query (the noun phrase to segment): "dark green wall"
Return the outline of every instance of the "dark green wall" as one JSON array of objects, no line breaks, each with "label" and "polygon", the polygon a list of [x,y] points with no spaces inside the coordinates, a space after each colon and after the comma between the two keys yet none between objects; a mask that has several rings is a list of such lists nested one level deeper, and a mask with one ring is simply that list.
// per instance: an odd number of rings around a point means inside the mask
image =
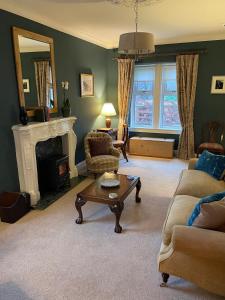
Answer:
[{"label": "dark green wall", "polygon": [[[72,108],[72,114],[78,118],[75,129],[78,138],[78,142],[76,154],[76,161],[78,162],[84,159],[83,142],[84,136],[93,128],[104,125],[104,119],[99,116],[102,104],[106,98],[106,89],[107,71],[106,60],[107,50],[95,45],[63,33],[19,16],[0,10],[0,91],[1,102],[0,117],[0,164],[1,168],[0,177],[0,191],[7,190],[15,191],[19,189],[16,158],[13,135],[11,127],[19,122],[19,117],[18,95],[15,68],[11,27],[15,26],[54,38],[58,103],[60,108],[62,104],[62,97],[61,82],[66,80],[70,82],[69,96]],[[95,98],[80,98],[79,75],[80,72],[92,72],[95,77]]]},{"label": "dark green wall", "polygon": [[[41,34],[54,38],[57,87],[59,109],[62,104],[62,97],[61,82],[66,80],[70,82],[69,96],[72,108],[72,114],[79,118],[74,128],[78,138],[76,156],[76,163],[84,159],[83,139],[87,132],[94,128],[104,125],[104,118],[100,116],[100,112],[103,102],[107,101],[114,103],[117,110],[117,61],[111,60],[117,56],[116,51],[108,50],[69,35],[32,21],[10,13],[0,10],[0,88],[1,92],[0,97],[1,101],[0,118],[0,164],[1,168],[0,177],[0,192],[4,190],[18,190],[19,187],[14,142],[11,127],[19,122],[19,115],[18,96],[11,29],[12,26],[16,26]],[[200,134],[203,123],[209,120],[224,120],[225,106],[225,95],[210,95],[211,81],[212,75],[225,75],[225,41],[216,41],[214,42],[206,42],[157,46],[157,52],[167,52],[191,49],[206,48],[209,53],[200,55],[198,79],[196,96],[195,119],[195,130],[196,142],[198,145],[200,138]],[[80,98],[79,75],[82,72],[90,72],[94,74],[95,78],[95,98]],[[175,57],[160,57],[157,61],[173,61]],[[117,117],[113,117],[112,122],[113,126],[117,126]]]},{"label": "dark green wall", "polygon": [[[156,46],[156,53],[163,53],[185,51],[192,49],[207,49],[207,54],[200,54],[197,86],[196,95],[196,99],[194,119],[195,140],[195,144],[198,145],[201,139],[201,130],[206,121],[212,120],[225,121],[225,95],[210,94],[212,75],[225,75],[225,40],[219,41],[199,42]],[[107,98],[117,106],[117,62],[112,58],[116,55],[114,50],[109,50],[107,54],[108,64],[107,62],[108,77],[109,81],[107,87]],[[145,59],[140,63],[171,62],[176,60],[175,56],[168,56],[163,56],[153,57],[150,59]],[[131,135],[149,136],[156,137],[162,136],[163,137],[171,137],[170,135],[143,133],[132,132]],[[172,137],[178,140],[178,135],[172,136]],[[225,144],[225,139],[223,143]]]}]

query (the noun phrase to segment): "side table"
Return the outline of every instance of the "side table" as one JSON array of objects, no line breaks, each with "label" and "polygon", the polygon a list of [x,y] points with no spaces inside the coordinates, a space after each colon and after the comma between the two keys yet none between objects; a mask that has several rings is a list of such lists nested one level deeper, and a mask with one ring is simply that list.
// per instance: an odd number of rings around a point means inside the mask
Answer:
[{"label": "side table", "polygon": [[118,129],[116,128],[99,128],[95,130],[98,132],[103,132],[107,133],[111,136],[113,140],[116,140],[117,139],[117,135]]}]

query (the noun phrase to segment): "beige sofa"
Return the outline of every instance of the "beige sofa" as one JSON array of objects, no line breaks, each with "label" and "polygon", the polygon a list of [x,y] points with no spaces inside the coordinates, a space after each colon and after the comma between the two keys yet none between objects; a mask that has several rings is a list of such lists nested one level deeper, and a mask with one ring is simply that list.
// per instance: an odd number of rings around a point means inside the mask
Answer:
[{"label": "beige sofa", "polygon": [[192,159],[189,163],[189,169],[183,171],[176,191],[173,199],[170,205],[163,229],[161,249],[158,258],[158,266],[163,278],[163,282],[161,286],[166,286],[170,274],[174,275],[188,280],[209,291],[225,296],[225,232],[216,231],[187,226],[187,221],[194,207],[201,197],[225,190],[225,181],[221,180],[219,181],[202,171],[194,170],[196,159]]}]

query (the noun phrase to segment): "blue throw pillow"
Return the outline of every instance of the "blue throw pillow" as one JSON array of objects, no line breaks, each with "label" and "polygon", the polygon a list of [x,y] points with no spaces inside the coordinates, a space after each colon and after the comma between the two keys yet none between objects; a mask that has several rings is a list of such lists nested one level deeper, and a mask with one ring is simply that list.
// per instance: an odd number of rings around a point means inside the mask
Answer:
[{"label": "blue throw pillow", "polygon": [[191,215],[188,220],[187,224],[188,226],[192,226],[192,225],[197,217],[198,217],[201,211],[201,205],[205,203],[211,203],[209,202],[219,201],[225,197],[225,191],[223,192],[222,192],[210,195],[205,197],[201,199],[200,200],[196,205]]},{"label": "blue throw pillow", "polygon": [[201,154],[201,155],[196,164],[195,169],[198,170],[203,171],[207,173],[217,179],[220,180],[222,176],[225,169],[225,156],[223,155],[216,155],[211,153],[206,150]]}]

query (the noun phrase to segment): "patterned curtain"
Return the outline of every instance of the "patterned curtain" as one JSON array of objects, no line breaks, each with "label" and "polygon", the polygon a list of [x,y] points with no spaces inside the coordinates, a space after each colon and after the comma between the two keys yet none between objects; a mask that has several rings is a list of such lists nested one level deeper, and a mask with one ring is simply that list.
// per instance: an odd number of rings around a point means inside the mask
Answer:
[{"label": "patterned curtain", "polygon": [[132,84],[134,65],[134,60],[132,59],[118,59],[118,106],[119,114],[118,135],[118,139],[120,140],[122,139],[123,131],[123,124],[125,123],[127,124],[129,105],[130,99],[130,95]]},{"label": "patterned curtain", "polygon": [[38,61],[34,62],[35,70],[36,83],[37,93],[38,102],[39,106],[46,106],[50,107],[49,99],[50,85],[51,78],[50,75],[51,72],[50,67],[50,62],[46,60],[47,61]]},{"label": "patterned curtain", "polygon": [[198,67],[198,63],[199,55],[193,55],[178,55],[176,59],[177,73],[178,104],[180,120],[182,128],[182,130],[179,141],[178,152],[178,156],[179,158],[187,160],[194,157],[194,134],[193,123],[194,113],[195,97],[197,78]]}]

